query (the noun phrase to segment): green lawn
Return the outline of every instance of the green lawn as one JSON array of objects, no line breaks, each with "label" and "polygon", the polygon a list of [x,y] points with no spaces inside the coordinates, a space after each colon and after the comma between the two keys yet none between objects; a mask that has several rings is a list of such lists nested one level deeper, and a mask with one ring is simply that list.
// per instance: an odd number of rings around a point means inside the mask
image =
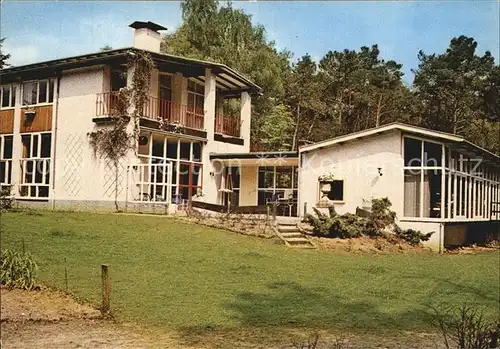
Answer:
[{"label": "green lawn", "polygon": [[165,217],[44,212],[40,214],[18,213],[2,214],[1,248],[21,249],[24,238],[26,250],[33,254],[40,267],[39,276],[43,283],[64,289],[64,258],[67,262],[70,292],[98,305],[100,293],[100,264],[109,264],[112,278],[112,309],[118,320],[140,322],[180,329],[209,328],[230,328],[295,327],[382,330],[426,329],[430,325],[427,304],[472,302],[481,305],[493,316],[499,309],[499,253],[484,253],[471,255],[405,254],[375,255],[338,255],[328,252],[289,249],[272,241],[184,223]]}]

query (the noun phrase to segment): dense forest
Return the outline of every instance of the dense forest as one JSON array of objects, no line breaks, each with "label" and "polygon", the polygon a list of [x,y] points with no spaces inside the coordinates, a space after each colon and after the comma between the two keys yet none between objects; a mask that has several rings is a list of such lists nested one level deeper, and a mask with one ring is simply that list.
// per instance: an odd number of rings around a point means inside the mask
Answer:
[{"label": "dense forest", "polygon": [[165,36],[162,49],[166,53],[219,62],[237,69],[263,88],[263,95],[253,99],[252,140],[253,150],[291,150],[306,142],[313,142],[395,121],[399,121],[466,136],[472,142],[500,154],[500,68],[489,51],[481,55],[477,51],[477,43],[472,37],[460,36],[453,38],[444,53],[415,52],[419,60],[412,87],[406,86],[403,81],[402,64],[382,59],[377,44],[362,47],[358,50],[328,51],[318,63],[308,55],[293,60],[290,52],[277,50],[274,42],[266,39],[265,27],[252,23],[251,16],[227,4],[221,5],[217,0],[186,0],[181,4],[182,24],[176,31]]},{"label": "dense forest", "polygon": [[[414,77],[412,86],[407,86],[403,80],[402,64],[392,60],[384,60],[376,43],[355,50],[329,51],[317,62],[308,55],[293,60],[291,52],[277,50],[275,42],[267,40],[264,26],[252,23],[251,16],[227,3],[221,4],[216,0],[186,0],[181,3],[182,23],[177,30],[164,36],[161,50],[167,53],[223,63],[239,71],[263,88],[262,95],[253,98],[252,130],[252,151],[296,150],[300,144],[319,141],[339,135],[398,121],[466,136],[468,140],[500,155],[500,66],[490,52],[478,53],[475,39],[461,35],[453,38],[445,52],[437,53],[416,52],[420,65],[413,71]],[[2,38],[0,42],[0,62],[3,67],[10,55],[1,53]],[[100,50],[111,49],[107,46]]]}]

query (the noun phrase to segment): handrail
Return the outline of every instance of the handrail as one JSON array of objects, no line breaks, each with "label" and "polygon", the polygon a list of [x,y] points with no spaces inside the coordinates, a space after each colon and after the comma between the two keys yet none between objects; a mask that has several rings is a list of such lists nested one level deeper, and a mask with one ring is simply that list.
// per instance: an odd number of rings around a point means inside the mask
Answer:
[{"label": "handrail", "polygon": [[[168,100],[161,99],[151,96],[145,104],[142,117],[158,120],[162,120],[169,123],[178,124],[185,127],[201,130],[204,130],[204,110],[200,109],[192,108],[186,105],[179,104]],[[110,92],[100,93],[96,95],[96,116],[118,116],[116,107],[118,102],[118,92],[114,91]]]},{"label": "handrail", "polygon": [[240,137],[241,126],[241,122],[239,117],[234,115],[226,115],[217,113],[215,117],[215,132],[235,137]]}]

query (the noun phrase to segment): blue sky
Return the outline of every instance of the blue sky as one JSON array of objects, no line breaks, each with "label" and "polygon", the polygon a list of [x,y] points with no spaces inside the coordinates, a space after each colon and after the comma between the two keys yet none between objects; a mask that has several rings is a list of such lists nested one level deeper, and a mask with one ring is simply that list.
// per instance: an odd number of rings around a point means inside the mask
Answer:
[{"label": "blue sky", "polygon": [[[259,23],[265,26],[269,39],[274,40],[279,49],[287,49],[293,52],[295,60],[307,52],[318,61],[328,50],[356,49],[364,45],[379,44],[383,59],[393,59],[403,64],[406,82],[414,80],[411,70],[418,66],[417,54],[420,49],[427,53],[444,52],[451,38],[462,34],[474,37],[479,43],[479,52],[490,50],[496,58],[500,59],[499,1],[479,1],[361,2],[314,1],[306,2],[266,2],[254,0],[250,2],[236,1],[232,5],[252,15],[254,23]],[[132,30],[127,26],[135,20],[151,20],[174,30],[181,24],[180,2],[16,2],[2,1],[1,8],[0,35],[6,38],[4,51],[12,53],[11,64],[17,65],[93,52],[107,44],[115,48],[132,46]]]}]

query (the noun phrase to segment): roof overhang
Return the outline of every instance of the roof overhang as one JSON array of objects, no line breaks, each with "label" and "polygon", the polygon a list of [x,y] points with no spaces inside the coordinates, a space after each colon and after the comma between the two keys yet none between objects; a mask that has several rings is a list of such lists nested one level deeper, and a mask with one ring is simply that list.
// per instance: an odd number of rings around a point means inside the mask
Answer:
[{"label": "roof overhang", "polygon": [[53,76],[58,72],[71,69],[89,67],[102,64],[111,65],[123,65],[127,63],[128,54],[136,52],[145,52],[149,53],[160,71],[174,73],[178,72],[182,73],[185,77],[196,79],[203,83],[205,79],[205,69],[210,68],[212,73],[216,75],[216,82],[219,92],[226,97],[238,96],[242,92],[247,92],[253,94],[258,94],[262,91],[260,87],[236,71],[223,64],[198,60],[166,54],[158,53],[132,48],[119,49],[65,58],[32,64],[4,69],[0,71],[0,76],[2,83],[9,83],[49,76]]},{"label": "roof overhang", "polygon": [[252,153],[235,153],[213,154],[209,156],[211,161],[221,163],[228,166],[298,166],[298,152],[254,152]]},{"label": "roof overhang", "polygon": [[470,142],[460,136],[448,133],[423,128],[397,122],[362,131],[352,133],[309,145],[306,145],[299,148],[299,153],[309,152],[350,142],[398,130],[405,134],[431,139],[445,144],[452,148],[460,151],[464,153],[479,156],[487,163],[500,168],[500,157],[497,155]]}]

